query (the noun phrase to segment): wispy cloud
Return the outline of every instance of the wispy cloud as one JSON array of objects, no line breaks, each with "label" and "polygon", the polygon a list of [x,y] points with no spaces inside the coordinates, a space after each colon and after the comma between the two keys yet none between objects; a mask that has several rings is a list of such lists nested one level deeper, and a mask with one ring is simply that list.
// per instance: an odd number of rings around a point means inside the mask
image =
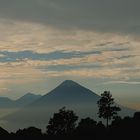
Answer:
[{"label": "wispy cloud", "polygon": [[89,69],[77,69],[79,70],[75,70],[59,71],[48,71],[44,73],[48,74],[48,76],[53,77],[60,77],[65,76],[74,77],[89,78],[94,78],[92,77],[97,78],[104,78],[106,77],[111,78],[113,76],[119,75],[120,71],[119,70],[115,70],[107,69],[101,70],[95,69],[97,70]]},{"label": "wispy cloud", "polygon": [[[34,23],[18,22],[6,20],[6,23],[0,22],[0,25],[2,29],[2,34],[0,36],[3,36],[0,40],[0,50],[3,51],[15,52],[22,51],[31,51],[37,53],[49,53],[59,51],[68,52],[72,52],[77,51],[75,52],[104,51],[115,51],[115,52],[119,51],[121,52],[126,51],[132,47],[136,47],[140,44],[139,41],[134,40],[131,36],[127,36],[111,33],[107,33],[103,34],[98,32],[92,31],[78,30],[80,29],[74,30],[72,30],[68,32],[64,30],[57,29],[50,26],[45,26],[38,24]],[[6,33],[4,35],[3,32],[4,32]]]},{"label": "wispy cloud", "polygon": [[140,83],[139,81],[111,81],[103,83],[106,84],[126,84],[135,85],[139,85]]},{"label": "wispy cloud", "polygon": [[[40,82],[40,83],[44,83],[46,79],[68,77],[73,77],[89,79],[93,78],[102,79],[106,78],[110,81],[121,81],[124,85],[124,80],[129,79],[130,81],[134,81],[133,79],[137,78],[137,82],[139,81],[138,77],[140,77],[140,64],[138,63],[140,60],[140,40],[130,35],[126,36],[122,34],[114,33],[107,33],[102,34],[101,32],[78,29],[66,31],[46,25],[43,25],[35,23],[30,22],[22,22],[10,20],[6,20],[0,23],[1,32],[0,36],[0,89],[10,89],[12,84],[19,85],[26,87],[28,84],[35,85]],[[134,84],[138,84],[139,83],[130,82]],[[7,90],[3,91],[8,92]]]}]

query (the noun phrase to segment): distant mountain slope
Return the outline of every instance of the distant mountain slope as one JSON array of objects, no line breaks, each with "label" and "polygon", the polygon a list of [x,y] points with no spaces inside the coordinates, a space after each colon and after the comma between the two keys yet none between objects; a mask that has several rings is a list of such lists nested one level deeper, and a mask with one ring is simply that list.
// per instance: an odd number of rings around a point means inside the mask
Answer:
[{"label": "distant mountain slope", "polygon": [[[58,111],[61,108],[65,106],[66,108],[74,110],[74,111],[78,116],[83,117],[91,117],[95,119],[97,119],[98,118],[97,113],[98,111],[97,102],[99,99],[101,97],[90,90],[82,86],[75,82],[70,80],[66,80],[53,90],[51,91],[47,94],[38,99],[28,106],[22,109],[3,118],[4,121],[7,121],[7,124],[3,125],[4,128],[12,130],[14,129],[27,127],[31,126],[35,126],[40,128],[45,129],[46,126],[51,116],[52,118],[53,113]],[[122,114],[125,115],[132,115],[133,112],[134,114],[134,110],[123,108]]]},{"label": "distant mountain slope", "polygon": [[20,108],[28,105],[32,103],[38,99],[41,98],[41,95],[36,95],[32,93],[28,93],[23,96],[16,100],[12,100],[6,97],[0,97],[0,108],[16,108],[14,107],[19,108]]},{"label": "distant mountain slope", "polygon": [[41,95],[36,95],[32,93],[28,93],[26,94],[15,101],[15,105],[19,107],[27,106],[28,105],[32,103],[42,97]]},{"label": "distant mountain slope", "polygon": [[9,107],[13,105],[14,101],[6,97],[0,97],[0,108],[7,107]]},{"label": "distant mountain slope", "polygon": [[28,93],[18,99],[16,100],[12,100],[6,97],[0,97],[0,118],[1,118],[9,114],[13,113],[22,108],[32,103],[38,99],[41,98],[41,95],[37,95],[30,93]]},{"label": "distant mountain slope", "polygon": [[38,100],[36,101],[31,105],[36,106],[40,106],[44,105],[49,104],[51,105],[56,104],[60,106],[69,105],[71,106],[74,102],[74,106],[76,104],[84,104],[88,102],[89,103],[91,103],[98,100],[101,97],[90,90],[71,80],[67,80],[65,81],[58,86],[47,94],[43,96]]}]

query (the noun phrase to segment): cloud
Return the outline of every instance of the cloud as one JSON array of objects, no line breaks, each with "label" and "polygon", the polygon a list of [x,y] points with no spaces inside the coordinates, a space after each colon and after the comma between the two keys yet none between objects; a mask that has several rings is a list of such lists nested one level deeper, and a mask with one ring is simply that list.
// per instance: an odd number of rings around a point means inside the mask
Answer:
[{"label": "cloud", "polygon": [[[131,36],[126,36],[121,34],[109,33],[105,33],[103,34],[98,32],[92,31],[87,31],[78,29],[69,31],[69,32],[48,26],[46,26],[39,24],[26,22],[22,22],[10,20],[4,20],[4,19],[0,22],[0,26],[2,30],[0,42],[0,53],[3,57],[0,58],[0,66],[4,68],[11,68],[11,76],[12,72],[16,74],[17,71],[13,71],[13,67],[18,67],[18,71],[23,71],[24,68],[28,69],[32,72],[38,74],[36,73],[40,73],[42,78],[42,72],[50,70],[50,66],[56,66],[56,72],[57,70],[57,66],[63,66],[67,67],[69,66],[73,66],[71,71],[76,72],[79,67],[83,69],[90,66],[97,64],[102,68],[102,72],[104,73],[103,69],[112,69],[115,71],[121,71],[122,74],[118,73],[123,77],[129,77],[138,76],[138,71],[136,68],[140,67],[138,60],[140,60],[140,55],[139,57],[140,50],[139,46],[140,44],[140,40],[137,39]],[[30,73],[29,71],[25,71],[25,75],[29,75]],[[135,69],[135,73],[134,72],[131,68]],[[114,77],[120,77],[119,75]],[[59,72],[61,76],[61,72],[57,71]],[[67,72],[68,76],[70,74]],[[95,67],[92,68],[95,69]]]},{"label": "cloud", "polygon": [[[30,84],[30,88],[37,89],[36,85],[40,84],[41,85],[46,82],[46,79],[65,79],[73,77],[76,78],[93,79],[91,78],[102,79],[106,79],[110,81],[124,81],[126,80],[135,81],[136,78],[139,82],[140,72],[140,64],[138,63],[140,60],[140,39],[130,35],[126,35],[112,32],[101,33],[96,31],[79,29],[72,29],[68,31],[51,26],[36,23],[32,22],[22,21],[24,22],[5,19],[0,19],[0,31],[1,29],[0,38],[0,89],[9,89],[11,93],[15,89],[17,90],[22,87],[22,90],[27,90],[27,88]],[[8,90],[3,90],[3,92],[8,92]],[[18,85],[18,88],[14,86]]]},{"label": "cloud", "polygon": [[[89,55],[77,58],[62,59],[54,60],[32,60],[28,59],[20,60],[16,62],[1,62],[0,65],[1,69],[0,70],[0,76],[1,80],[0,83],[2,83],[5,85],[13,83],[18,84],[32,83],[40,81],[43,81],[44,77],[50,77],[48,78],[70,76],[87,78],[91,78],[95,77],[100,79],[104,78],[117,79],[117,80],[122,79],[127,79],[127,78],[131,79],[136,78],[140,76],[140,71],[139,73],[140,68],[139,66],[135,67],[121,67],[123,66],[117,67],[113,65],[121,64],[123,65],[127,62],[116,62],[111,59],[112,63],[106,65],[106,61],[110,61],[110,58],[112,58],[112,54],[104,53],[103,54],[93,55]],[[62,68],[60,71],[57,67],[63,67],[62,66],[70,68],[66,70]],[[92,66],[92,64],[96,64],[97,63],[99,67],[95,66]],[[53,65],[57,68],[54,68],[57,70],[52,69]],[[91,66],[88,68],[86,67]],[[71,68],[69,67],[72,66]]]},{"label": "cloud", "polygon": [[139,85],[140,83],[139,81],[110,81],[103,84],[126,84],[135,85]]},{"label": "cloud", "polygon": [[63,71],[46,71],[46,74],[48,74],[48,76],[53,77],[61,77],[65,76],[74,77],[89,78],[94,78],[92,77],[97,78],[104,78],[106,77],[111,78],[112,76],[116,76],[120,74],[120,71],[118,70],[104,69],[105,70],[101,69],[102,70],[94,69],[96,70],[92,69],[88,69],[84,68],[86,69],[71,70]]},{"label": "cloud", "polygon": [[140,43],[140,41],[135,39],[131,36],[127,36],[118,34],[110,33],[104,33],[104,34],[94,31],[76,30],[72,30],[68,32],[64,30],[57,29],[50,26],[44,26],[39,24],[26,22],[20,22],[9,20],[5,20],[2,22],[0,22],[1,33],[0,36],[1,37],[0,42],[0,50],[3,51],[16,52],[27,51],[31,51],[35,53],[45,53],[62,52],[93,52],[106,51],[123,52],[129,50],[127,49],[132,49],[136,52],[139,48],[138,47]]},{"label": "cloud", "polygon": [[70,0],[72,1],[64,0],[58,0],[60,1],[52,0],[26,0],[22,1],[16,0],[0,0],[0,17],[3,18],[12,19],[22,21],[33,22],[42,24],[46,25],[50,25],[58,28],[65,29],[74,28],[79,29],[94,30],[102,32],[119,32],[124,33],[139,34],[140,32],[140,22],[139,15],[140,11],[139,7],[140,3],[138,0],[108,0],[104,1],[96,0],[75,0]]},{"label": "cloud", "polygon": [[6,56],[4,54],[0,54],[0,58],[4,58]]}]

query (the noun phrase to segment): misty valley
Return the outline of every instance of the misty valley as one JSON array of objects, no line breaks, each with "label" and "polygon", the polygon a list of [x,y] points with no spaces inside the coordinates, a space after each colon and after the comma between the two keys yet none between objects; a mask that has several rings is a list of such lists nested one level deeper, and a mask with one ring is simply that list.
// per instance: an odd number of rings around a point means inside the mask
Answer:
[{"label": "misty valley", "polygon": [[[108,124],[109,126],[106,128],[105,125],[106,121],[104,119],[100,119],[98,115],[98,107],[97,103],[99,103],[100,96],[83,86],[71,80],[66,80],[54,89],[48,93],[44,95],[36,95],[32,93],[28,93],[16,100],[12,100],[8,98],[2,97],[0,99],[1,100],[0,105],[0,126],[4,129],[8,131],[10,136],[12,134],[13,137],[18,138],[22,137],[23,134],[26,137],[30,137],[35,136],[29,133],[38,133],[38,137],[54,137],[52,138],[58,137],[67,138],[67,135],[71,137],[75,134],[75,137],[79,137],[84,132],[86,137],[86,135],[92,136],[93,130],[98,132],[100,129],[106,134],[106,129],[110,129],[109,133],[114,133],[114,127],[121,128],[124,122],[129,124],[129,121],[132,122],[138,117],[139,119],[139,115],[138,113],[135,115],[136,110],[131,109],[115,103],[115,105],[120,106],[121,110],[117,110],[120,117],[115,117],[113,122],[109,121]],[[49,126],[50,120],[54,117],[58,117],[60,114],[60,118],[56,118],[56,122],[52,122],[52,125],[57,122],[59,127],[62,125],[64,120],[68,121],[69,111],[73,117],[76,113],[76,118],[74,122],[78,122],[74,123],[74,127],[72,132],[67,134],[58,131],[56,135],[53,129],[48,133],[52,132],[52,136],[46,135],[46,126]],[[79,124],[84,126],[75,126],[79,123]],[[106,96],[110,94],[105,92]],[[65,125],[68,122],[64,122]],[[89,131],[87,133],[86,129]],[[17,136],[19,132],[19,137]],[[51,127],[47,128],[52,129]],[[81,122],[79,122],[81,118]],[[65,108],[62,107],[67,107]],[[58,112],[60,113],[55,113]]]}]

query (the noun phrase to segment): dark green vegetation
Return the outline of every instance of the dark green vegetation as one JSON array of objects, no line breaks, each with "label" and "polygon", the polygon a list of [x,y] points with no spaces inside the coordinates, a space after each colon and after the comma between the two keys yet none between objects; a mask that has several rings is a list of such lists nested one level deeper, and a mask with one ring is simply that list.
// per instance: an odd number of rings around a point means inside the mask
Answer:
[{"label": "dark green vegetation", "polygon": [[121,117],[117,115],[117,111],[120,111],[120,108],[115,106],[113,101],[114,101],[110,92],[106,91],[101,95],[101,99],[97,102],[99,109],[99,117],[103,117],[104,119],[108,119],[113,121],[108,125],[108,123],[106,127],[101,121],[98,122],[93,119],[89,117],[78,120],[78,116],[75,114],[73,110],[69,110],[64,107],[60,109],[56,114],[55,112],[52,118],[51,117],[48,124],[46,127],[46,132],[42,133],[41,129],[34,127],[30,127],[22,129],[17,130],[15,133],[9,133],[5,130],[2,128],[0,128],[0,138],[3,139],[15,139],[19,140],[28,139],[33,139],[44,140],[49,139],[47,140],[58,139],[86,139],[93,140],[110,139],[108,140],[115,139],[123,139],[127,138],[134,139],[138,137],[139,136],[140,124],[140,112],[138,112],[134,113],[133,117],[128,117],[121,118]]}]

